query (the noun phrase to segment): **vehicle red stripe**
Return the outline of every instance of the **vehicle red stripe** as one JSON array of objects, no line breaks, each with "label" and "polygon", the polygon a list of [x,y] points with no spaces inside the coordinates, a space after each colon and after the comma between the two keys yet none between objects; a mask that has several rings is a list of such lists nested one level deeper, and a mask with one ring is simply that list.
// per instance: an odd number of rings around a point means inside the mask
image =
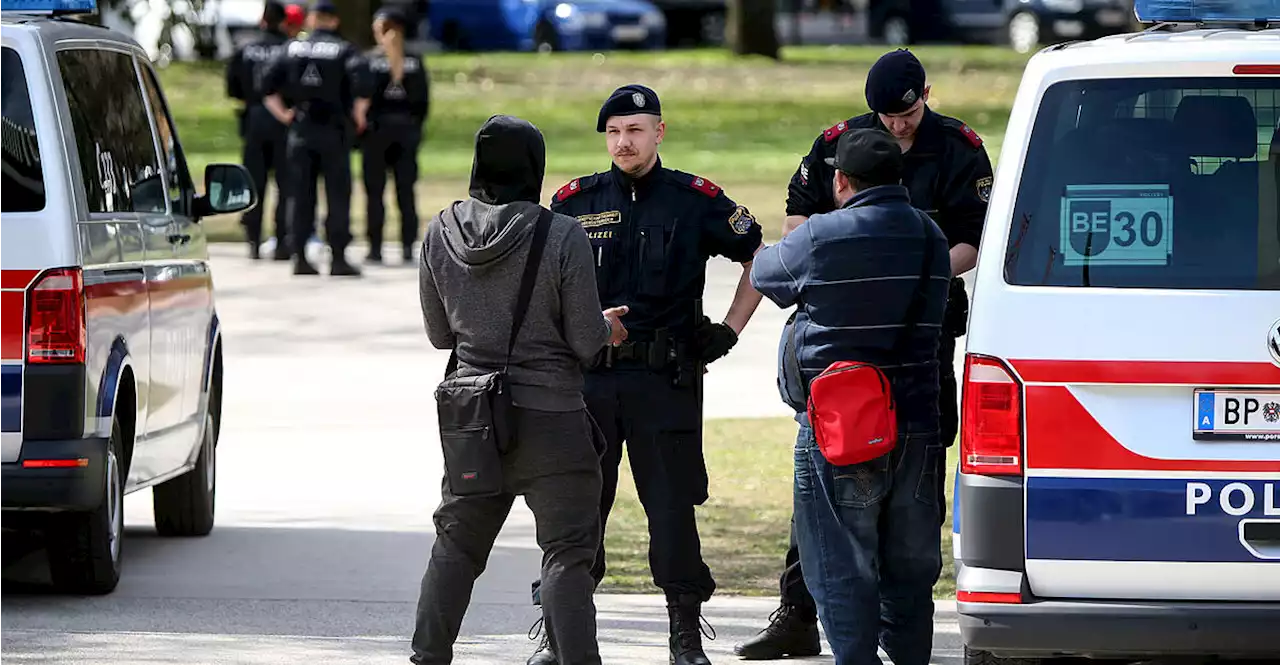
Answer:
[{"label": "vehicle red stripe", "polygon": [[1156,384],[1199,385],[1280,385],[1280,367],[1266,362],[1138,361],[1096,361],[1023,359],[1009,362],[1025,383]]},{"label": "vehicle red stripe", "polygon": [[1027,386],[1026,393],[1027,468],[1044,469],[1121,470],[1129,471],[1280,472],[1280,460],[1223,460],[1157,459],[1138,454],[1127,448],[1106,430],[1065,386]]},{"label": "vehicle red stripe", "polygon": [[29,286],[39,272],[38,270],[0,270],[0,288],[9,289],[24,289]]},{"label": "vehicle red stripe", "polygon": [[25,293],[17,291],[2,291],[0,295],[0,359],[7,360],[23,360],[23,345],[25,333]]}]

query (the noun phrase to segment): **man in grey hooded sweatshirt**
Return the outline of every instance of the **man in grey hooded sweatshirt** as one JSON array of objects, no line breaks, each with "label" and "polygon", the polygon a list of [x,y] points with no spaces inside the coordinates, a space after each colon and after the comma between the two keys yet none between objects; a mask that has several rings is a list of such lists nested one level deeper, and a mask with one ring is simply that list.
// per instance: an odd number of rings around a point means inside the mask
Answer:
[{"label": "man in grey hooded sweatshirt", "polygon": [[[609,343],[620,343],[626,336],[620,320],[625,306],[601,312],[591,248],[586,232],[573,218],[557,214],[552,218],[524,323],[519,330],[507,373],[516,410],[515,448],[503,457],[503,493],[497,496],[456,497],[442,482],[442,501],[435,514],[436,538],[422,583],[410,662],[420,665],[449,664],[476,578],[480,575],[517,494],[522,496],[534,515],[538,542],[543,552],[542,595],[545,621],[563,665],[600,664],[595,624],[591,570],[600,536],[598,505],[601,486],[599,455],[603,448],[582,399],[583,367]],[[427,333],[434,347],[456,351],[459,376],[482,374],[504,368],[513,307],[538,218],[545,164],[545,145],[541,133],[527,121],[507,116],[493,116],[477,132],[469,197],[437,215],[427,226],[420,256],[420,297]]]}]

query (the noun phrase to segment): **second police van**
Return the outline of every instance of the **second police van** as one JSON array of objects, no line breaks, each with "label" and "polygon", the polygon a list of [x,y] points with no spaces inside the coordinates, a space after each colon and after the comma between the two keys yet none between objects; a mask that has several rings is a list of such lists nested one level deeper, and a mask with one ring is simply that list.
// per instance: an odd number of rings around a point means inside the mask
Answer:
[{"label": "second police van", "polygon": [[1138,0],[1138,19],[1154,24],[1143,32],[1051,47],[1031,58],[1015,100],[999,162],[976,274],[966,349],[954,540],[958,571],[957,604],[967,663],[1037,663],[1056,656],[1139,658],[1176,655],[1252,657],[1280,663],[1280,72],[1280,0],[1208,2]]},{"label": "second police van", "polygon": [[245,210],[257,204],[257,194],[244,166],[216,163],[205,168],[203,194],[194,185],[159,77],[139,45],[126,35],[57,14],[94,12],[94,0],[6,0],[2,18],[3,134],[3,207],[0,228],[0,323],[2,330],[2,488],[5,530],[44,531],[51,579],[60,590],[103,594],[116,588],[122,571],[124,494],[151,487],[157,532],[165,536],[200,536],[211,532],[215,519],[216,449],[221,414],[222,342],[202,221],[209,216]]}]

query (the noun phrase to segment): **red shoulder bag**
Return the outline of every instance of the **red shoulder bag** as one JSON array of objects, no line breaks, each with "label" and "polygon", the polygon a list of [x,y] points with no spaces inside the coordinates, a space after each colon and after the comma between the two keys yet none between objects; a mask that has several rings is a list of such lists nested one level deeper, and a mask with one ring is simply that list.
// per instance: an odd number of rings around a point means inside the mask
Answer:
[{"label": "red shoulder bag", "polygon": [[[881,369],[873,364],[857,361],[835,361],[808,385],[807,412],[820,450],[831,464],[839,466],[853,465],[878,458],[892,451],[897,441],[897,422],[896,407],[889,380]],[[900,356],[916,325],[924,306],[933,254],[933,235],[927,219],[924,224],[925,244],[924,258],[918,282],[893,348],[895,356]],[[796,368],[799,373],[799,361],[797,352]]]}]

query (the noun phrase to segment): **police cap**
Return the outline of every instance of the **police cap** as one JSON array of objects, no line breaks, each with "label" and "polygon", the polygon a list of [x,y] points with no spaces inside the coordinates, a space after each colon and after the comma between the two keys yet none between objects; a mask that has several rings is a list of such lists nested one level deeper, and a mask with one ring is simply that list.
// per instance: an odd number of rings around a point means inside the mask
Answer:
[{"label": "police cap", "polygon": [[608,117],[642,114],[661,115],[660,103],[657,94],[650,88],[637,84],[630,84],[616,89],[601,107],[598,118],[597,131],[604,133]]},{"label": "police cap", "polygon": [[900,183],[903,167],[903,157],[899,143],[888,133],[878,129],[859,129],[850,129],[840,136],[837,145],[836,156],[825,159],[826,163],[833,166],[843,173],[869,185],[880,185]]},{"label": "police cap", "polygon": [[905,112],[923,96],[926,78],[924,68],[918,59],[907,49],[899,49],[882,55],[868,73],[865,88],[866,101],[872,111],[885,114],[893,114]]},{"label": "police cap", "polygon": [[384,6],[378,10],[375,15],[375,19],[382,19],[396,24],[402,27],[408,26],[409,20],[405,12],[400,7],[392,6]]},{"label": "police cap", "polygon": [[334,15],[338,14],[336,3],[332,0],[314,0],[311,6],[311,11],[317,13],[322,13]]}]

